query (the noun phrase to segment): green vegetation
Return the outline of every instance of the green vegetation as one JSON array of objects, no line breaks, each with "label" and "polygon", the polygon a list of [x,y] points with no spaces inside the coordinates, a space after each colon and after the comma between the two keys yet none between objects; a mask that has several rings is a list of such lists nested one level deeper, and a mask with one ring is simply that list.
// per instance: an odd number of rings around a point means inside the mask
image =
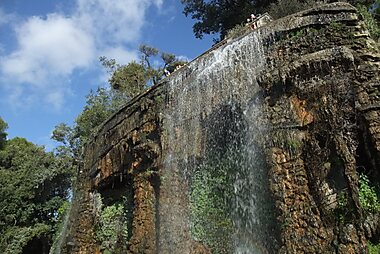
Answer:
[{"label": "green vegetation", "polygon": [[[235,1],[219,0],[212,1],[202,0],[180,0],[184,6],[183,13],[196,21],[193,27],[193,31],[196,38],[202,39],[204,35],[215,35],[220,38],[213,38],[216,42],[228,36],[235,27],[246,22],[251,13],[257,14],[267,12],[275,19],[277,19],[294,13],[314,7],[327,1],[299,0],[239,0]],[[379,5],[380,0],[373,1],[367,0],[350,0],[346,2],[358,7],[360,13],[363,17],[373,37],[377,39],[380,34],[378,24],[380,17],[380,8],[372,8],[377,5]],[[371,8],[371,12],[368,12],[369,8]]]},{"label": "green vegetation", "polygon": [[293,31],[289,33],[289,38],[292,39],[297,39],[304,36],[306,34],[306,30],[304,29],[301,30]]},{"label": "green vegetation", "polygon": [[[141,57],[140,63],[132,62],[124,66],[116,64],[115,60],[101,59],[105,67],[109,70],[111,75],[110,82],[111,88],[100,87],[95,91],[91,91],[87,98],[87,102],[83,110],[76,119],[73,127],[63,123],[57,125],[51,138],[60,143],[53,153],[46,153],[43,147],[39,147],[21,138],[7,139],[7,125],[0,117],[0,232],[2,236],[0,240],[0,253],[22,253],[24,248],[35,253],[41,253],[49,249],[54,239],[58,239],[57,230],[61,227],[65,212],[69,206],[67,199],[71,190],[71,177],[83,160],[83,149],[84,145],[98,129],[100,124],[108,118],[129,100],[150,86],[160,81],[164,76],[164,68],[173,72],[176,66],[184,63],[171,54],[161,53],[162,67],[153,67],[150,62],[158,55],[159,51],[143,44],[140,48]],[[114,240],[109,234],[117,225],[112,223],[113,218],[120,216],[120,206],[116,204],[103,209],[99,223],[104,226],[104,231],[98,235],[105,248],[114,253],[115,249]]]},{"label": "green vegetation", "polygon": [[108,59],[105,57],[101,57],[100,60],[105,68],[106,68],[111,75],[109,82],[112,88],[131,98],[135,97],[150,86],[158,84],[163,77],[165,77],[164,72],[165,69],[171,73],[175,70],[176,66],[185,64],[186,62],[178,59],[172,54],[161,52],[159,61],[162,62],[162,66],[157,66],[153,67],[152,63],[152,59],[156,59],[160,52],[155,48],[143,44],[139,46],[140,58],[140,62],[133,61],[125,65],[118,65],[114,59]]},{"label": "green vegetation", "polygon": [[191,218],[192,224],[191,233],[195,239],[203,243],[216,253],[232,253],[232,239],[233,227],[230,212],[230,204],[233,194],[233,174],[237,167],[236,163],[240,154],[229,152],[221,158],[211,159],[197,168],[192,180],[191,197]]},{"label": "green vegetation", "polygon": [[337,196],[337,205],[334,211],[335,216],[337,221],[341,224],[344,224],[347,220],[348,215],[350,211],[347,194],[346,192],[342,191],[343,192],[339,192]]},{"label": "green vegetation", "polygon": [[368,248],[369,254],[379,254],[380,252],[380,243],[376,244],[374,244],[369,241],[368,242]]},{"label": "green vegetation", "polygon": [[314,6],[316,2],[312,0],[239,0],[235,1],[219,0],[212,1],[200,0],[180,0],[184,6],[183,13],[197,21],[193,26],[193,31],[196,38],[203,38],[204,35],[209,34],[219,35],[219,37],[213,40],[218,41],[228,36],[228,33],[231,33],[237,25],[245,23],[252,13],[257,14],[268,12],[273,18],[279,18]]},{"label": "green vegetation", "polygon": [[63,235],[65,232],[65,227],[67,227],[67,223],[69,219],[68,216],[70,212],[72,203],[68,200],[64,201],[62,205],[58,208],[57,217],[56,230],[54,234],[52,246],[51,247],[49,253],[57,253],[59,250],[60,246],[60,242],[62,239]]},{"label": "green vegetation", "polygon": [[181,3],[184,4],[184,14],[196,20],[196,22],[193,26],[193,30],[195,37],[201,39],[206,34],[220,34],[219,41],[227,36],[227,31],[233,28],[238,24],[244,23],[251,13],[256,13],[256,7],[259,6],[267,5],[267,2],[274,2],[261,0],[257,1],[251,0],[240,0],[236,1],[218,0],[214,1],[198,0],[181,0]]},{"label": "green vegetation", "polygon": [[334,30],[341,31],[341,30],[346,28],[342,23],[336,22],[331,22],[330,25],[330,27],[334,29]]},{"label": "green vegetation", "polygon": [[[57,157],[52,153],[45,152],[43,148],[35,145],[22,138],[14,138],[10,140],[3,139],[3,145],[0,149],[0,233],[0,253],[8,253],[13,254],[22,253],[24,248],[28,246],[33,249],[36,253],[42,253],[42,249],[49,249],[61,218],[59,209],[66,201],[68,197],[70,189],[70,177],[72,169],[64,158]],[[6,137],[5,128],[2,127],[2,137]],[[7,126],[4,121],[0,117],[0,122],[3,126]]]},{"label": "green vegetation", "polygon": [[374,13],[369,12],[367,7],[363,5],[357,5],[358,11],[363,18],[364,21],[369,31],[371,36],[375,39],[379,39],[380,35],[380,29],[378,21],[374,18]]},{"label": "green vegetation", "polygon": [[7,123],[0,117],[0,149],[4,147],[5,143],[6,143],[7,133],[5,132],[8,127]]},{"label": "green vegetation", "polygon": [[[104,253],[124,253],[126,252],[125,248],[127,245],[129,234],[128,229],[131,225],[128,225],[128,213],[127,209],[123,203],[115,203],[111,205],[106,206],[100,203],[100,213],[98,217],[98,220],[95,226],[96,230],[96,236],[101,248]],[[101,199],[99,198],[99,199],[101,203]]]},{"label": "green vegetation", "polygon": [[41,246],[39,250],[50,247],[46,246],[42,246],[44,244],[45,238],[49,237],[51,229],[50,226],[42,223],[37,223],[29,227],[9,227],[2,235],[2,239],[0,244],[1,253],[10,254],[23,253],[23,251],[30,241],[34,240],[41,241]]},{"label": "green vegetation", "polygon": [[[365,174],[359,174],[359,201],[361,206],[366,213],[376,213],[380,211],[380,202],[377,195],[375,188],[371,184],[368,178]],[[351,209],[348,201],[348,197],[346,192],[343,191],[337,194],[337,205],[334,212],[336,218],[339,223],[345,223],[349,221],[351,217],[352,211],[352,207]]]},{"label": "green vegetation", "polygon": [[380,202],[379,200],[375,189],[371,184],[368,178],[365,174],[360,174],[359,183],[359,201],[362,207],[366,212],[375,213],[380,211]]}]

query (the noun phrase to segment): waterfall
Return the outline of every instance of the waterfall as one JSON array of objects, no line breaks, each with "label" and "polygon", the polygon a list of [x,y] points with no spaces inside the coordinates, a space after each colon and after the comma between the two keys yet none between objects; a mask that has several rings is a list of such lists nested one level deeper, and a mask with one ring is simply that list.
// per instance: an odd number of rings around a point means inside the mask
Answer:
[{"label": "waterfall", "polygon": [[[270,198],[265,160],[261,154],[259,140],[265,133],[265,124],[260,118],[260,91],[256,78],[265,66],[265,47],[263,43],[268,36],[268,31],[256,30],[243,38],[231,42],[203,56],[183,67],[180,71],[173,73],[168,81],[167,102],[162,117],[164,135],[163,150],[168,152],[163,155],[164,160],[163,185],[161,196],[170,200],[167,205],[162,205],[160,213],[165,213],[171,221],[161,221],[161,238],[165,239],[160,244],[162,252],[183,253],[190,253],[192,241],[181,241],[181,239],[191,239],[207,247],[214,253],[258,254],[267,253],[275,246],[274,227],[270,222],[274,222],[273,203]],[[174,242],[182,247],[175,249]]]},{"label": "waterfall", "polygon": [[243,113],[248,122],[243,144],[241,152],[244,159],[236,163],[239,169],[236,173],[233,184],[234,190],[234,202],[232,215],[236,230],[235,239],[235,254],[258,254],[271,253],[276,249],[277,241],[276,237],[277,231],[276,220],[274,210],[274,204],[271,200],[268,177],[268,168],[263,153],[263,148],[259,146],[260,142],[266,135],[265,125],[258,122],[260,111],[256,105],[252,105]]}]

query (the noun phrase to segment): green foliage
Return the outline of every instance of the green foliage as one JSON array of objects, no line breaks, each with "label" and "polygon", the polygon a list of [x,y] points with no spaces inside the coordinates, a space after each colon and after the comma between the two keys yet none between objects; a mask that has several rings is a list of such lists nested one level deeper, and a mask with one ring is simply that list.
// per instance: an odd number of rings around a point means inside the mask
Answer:
[{"label": "green foliage", "polygon": [[150,63],[148,59],[153,56],[155,56],[159,53],[158,49],[155,48],[145,44],[141,44],[139,47],[139,51],[140,51],[143,57],[143,60],[147,62],[146,63],[149,67],[150,65]]},{"label": "green foliage", "polygon": [[370,7],[373,3],[377,1],[377,0],[376,1],[370,0],[347,0],[347,2],[348,2],[354,6],[362,5]]},{"label": "green foliage", "polygon": [[223,39],[227,35],[227,31],[233,28],[238,24],[244,23],[251,13],[257,13],[263,10],[264,7],[269,5],[272,2],[276,2],[273,0],[269,1],[265,0],[239,0],[235,1],[221,0],[210,1],[202,0],[181,0],[181,3],[184,4],[184,14],[191,17],[193,19],[197,21],[193,26],[193,31],[196,38],[202,38],[204,34],[219,34],[220,36],[219,40]]},{"label": "green foliage", "polygon": [[298,39],[306,35],[306,30],[304,29],[299,30],[293,31],[289,33],[289,39],[294,40]]},{"label": "green foliage", "polygon": [[[220,35],[219,40],[220,40],[226,37],[228,31],[232,29],[237,25],[245,22],[251,13],[261,13],[268,12],[274,18],[280,18],[293,13],[314,7],[317,5],[332,1],[327,1],[323,0],[319,1],[307,0],[238,0],[234,1],[222,0],[216,0],[212,1],[204,0],[180,0],[184,7],[183,13],[196,21],[192,28],[196,38],[201,38],[206,34],[213,34]],[[372,14],[368,13],[367,8],[373,7],[374,1],[368,0],[349,0],[348,2],[355,6],[360,5],[366,6],[364,14],[373,20]],[[371,33],[378,38],[377,27],[376,29],[373,22],[370,26]],[[373,11],[378,14],[380,8],[377,8]],[[375,3],[379,4],[380,0],[376,0]]]},{"label": "green foliage", "polygon": [[118,65],[115,59],[108,59],[108,58],[104,56],[100,56],[102,57],[99,57],[99,60],[103,66],[107,71],[110,75],[111,74],[116,71],[116,69],[120,67],[119,63]]},{"label": "green foliage", "polygon": [[105,57],[101,57],[100,60],[105,68],[106,68],[111,75],[109,82],[112,88],[123,93],[127,97],[131,99],[146,90],[149,86],[158,84],[164,76],[164,69],[166,68],[170,72],[174,71],[176,65],[185,63],[175,57],[175,55],[163,52],[161,53],[161,57],[160,61],[164,64],[161,66],[153,66],[152,59],[156,59],[160,52],[156,48],[143,44],[139,46],[140,58],[140,63],[133,61],[125,65],[118,65],[114,59],[108,59]]},{"label": "green foliage", "polygon": [[0,117],[0,149],[4,147],[6,141],[7,133],[5,131],[8,127],[7,123]]},{"label": "green foliage", "polygon": [[181,0],[182,4],[184,4],[184,14],[196,20],[196,22],[193,26],[193,30],[196,38],[202,38],[204,34],[219,34],[221,39],[231,36],[231,33],[235,33],[237,32],[234,27],[245,22],[251,13],[261,13],[268,12],[273,18],[278,18],[303,10],[313,7],[317,4],[317,1],[309,0],[239,0],[235,1],[219,0],[212,1],[200,0]]},{"label": "green foliage", "polygon": [[380,243],[376,244],[371,243],[373,242],[368,241],[368,248],[369,254],[379,254],[380,252]]},{"label": "green foliage", "polygon": [[377,194],[375,188],[371,185],[369,180],[367,176],[363,174],[361,174],[359,178],[359,201],[362,207],[366,212],[375,213],[380,211],[380,202],[377,196]]},{"label": "green foliage", "polygon": [[0,241],[0,247],[1,253],[6,254],[13,254],[24,253],[23,251],[24,247],[28,244],[28,242],[35,238],[44,238],[48,237],[51,233],[51,226],[42,223],[38,223],[34,225],[27,227],[18,227],[16,226],[12,227],[8,227],[6,231],[3,232],[2,237]]},{"label": "green foliage", "polygon": [[58,210],[68,197],[68,193],[70,186],[70,174],[67,170],[65,162],[63,159],[55,157],[53,153],[44,152],[44,148],[35,145],[22,138],[15,138],[8,140],[0,151],[0,235],[5,236],[0,238],[0,253],[21,253],[21,249],[31,240],[36,237],[42,237],[50,242],[56,228],[56,223],[58,219]]},{"label": "green foliage", "polygon": [[169,65],[174,62],[177,61],[178,61],[175,55],[168,53],[163,52],[162,54],[161,52],[161,57],[165,64],[165,65]]},{"label": "green foliage", "polygon": [[348,193],[341,191],[343,192],[339,192],[337,196],[337,205],[334,211],[335,216],[338,222],[342,224],[346,222],[347,221],[349,212],[350,212],[348,199],[347,194]]},{"label": "green foliage", "polygon": [[144,67],[144,66],[133,61],[126,65],[119,68],[113,73],[111,78],[109,81],[113,89],[119,90],[124,92],[132,98],[136,96],[147,88],[146,87],[149,77],[149,73]]},{"label": "green foliage", "polygon": [[128,231],[128,212],[124,204],[120,203],[116,203],[111,205],[102,207],[102,203],[100,209],[101,209],[99,217],[95,227],[96,227],[96,235],[104,254],[105,253],[124,253],[123,249],[126,245],[129,234]]},{"label": "green foliage", "polygon": [[363,5],[358,5],[357,10],[358,8],[358,11],[363,18],[364,21],[369,31],[371,36],[375,39],[379,39],[380,35],[380,28],[378,24],[373,15],[373,13],[369,12],[367,7]]},{"label": "green foliage", "polygon": [[105,121],[108,117],[118,110],[121,106],[125,104],[126,99],[122,92],[118,92],[104,88],[98,88],[96,92],[92,91],[86,96],[87,100],[86,104],[83,111],[79,115],[75,121],[76,125],[74,129],[76,135],[75,136],[79,138],[81,144],[84,144],[88,139],[95,131],[99,125]]},{"label": "green foliage", "polygon": [[230,217],[230,204],[233,194],[232,174],[236,169],[237,154],[231,152],[220,158],[216,158],[198,167],[192,180],[192,185],[190,201],[191,201],[191,219],[192,223],[191,232],[195,239],[205,244],[216,253],[231,253],[232,249],[232,236],[233,228],[232,221]]}]

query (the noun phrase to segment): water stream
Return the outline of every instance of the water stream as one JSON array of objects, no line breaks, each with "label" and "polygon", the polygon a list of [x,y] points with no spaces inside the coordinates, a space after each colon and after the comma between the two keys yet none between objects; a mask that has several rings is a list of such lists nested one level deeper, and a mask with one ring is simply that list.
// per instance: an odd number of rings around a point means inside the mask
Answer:
[{"label": "water stream", "polygon": [[[263,42],[267,36],[258,30],[241,39],[226,45],[200,58],[184,67],[177,73],[172,74],[168,86],[168,106],[163,115],[164,128],[168,153],[165,157],[165,167],[176,175],[171,181],[180,181],[176,188],[172,186],[170,196],[184,200],[178,193],[187,193],[191,204],[186,207],[186,202],[172,206],[170,217],[181,224],[182,231],[178,227],[162,224],[163,228],[168,227],[181,234],[167,235],[168,242],[181,242],[175,237],[190,238],[212,249],[212,253],[261,254],[271,252],[276,246],[273,205],[268,189],[267,168],[265,160],[261,154],[260,140],[265,136],[266,124],[261,117],[259,89],[256,78],[265,65],[265,49]],[[185,254],[191,244],[181,247]],[[183,210],[191,210],[185,214]]]}]

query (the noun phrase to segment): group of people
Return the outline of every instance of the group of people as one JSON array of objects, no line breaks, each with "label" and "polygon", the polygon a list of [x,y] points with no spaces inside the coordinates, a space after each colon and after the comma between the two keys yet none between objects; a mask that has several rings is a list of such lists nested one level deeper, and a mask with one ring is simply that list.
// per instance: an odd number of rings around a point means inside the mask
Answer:
[{"label": "group of people", "polygon": [[165,68],[164,71],[164,73],[166,77],[170,75],[171,73],[176,71],[182,67],[185,66],[180,64],[176,66],[175,69],[171,72]]},{"label": "group of people", "polygon": [[247,22],[246,24],[248,27],[249,25],[252,30],[253,30],[257,28],[257,22],[256,24],[257,19],[261,16],[259,15],[251,14],[250,17],[251,18],[247,18]]}]

